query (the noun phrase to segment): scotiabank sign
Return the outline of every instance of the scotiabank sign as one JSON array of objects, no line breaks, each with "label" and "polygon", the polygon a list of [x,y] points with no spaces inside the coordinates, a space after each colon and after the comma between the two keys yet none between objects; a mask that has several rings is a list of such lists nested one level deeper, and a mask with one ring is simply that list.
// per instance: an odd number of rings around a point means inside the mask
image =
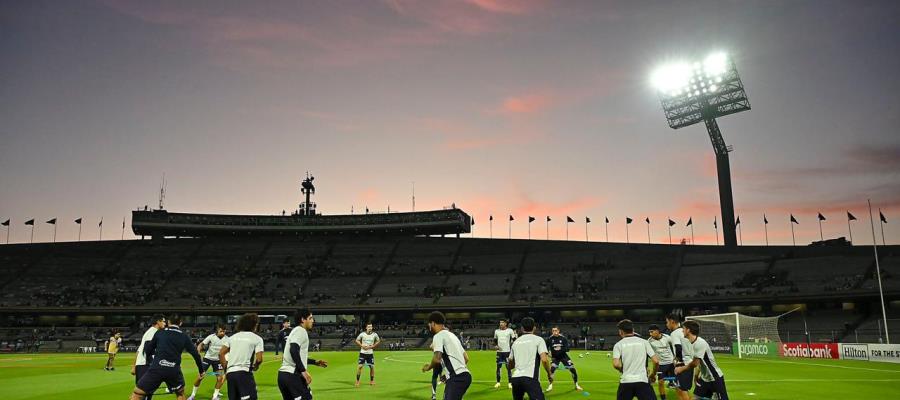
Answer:
[{"label": "scotiabank sign", "polygon": [[830,343],[813,343],[809,344],[805,343],[783,343],[779,349],[779,354],[783,357],[816,358],[833,359],[837,359],[840,357],[838,349],[838,344]]}]

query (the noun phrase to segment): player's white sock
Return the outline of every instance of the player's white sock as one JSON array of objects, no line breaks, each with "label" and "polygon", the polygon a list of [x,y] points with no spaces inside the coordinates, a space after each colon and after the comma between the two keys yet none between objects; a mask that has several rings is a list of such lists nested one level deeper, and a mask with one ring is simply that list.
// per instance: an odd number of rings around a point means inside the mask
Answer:
[{"label": "player's white sock", "polygon": [[198,386],[195,386],[192,388],[192,392],[191,397],[196,396],[197,393],[199,388]]},{"label": "player's white sock", "polygon": [[218,398],[220,395],[220,389],[216,388],[214,391],[213,397],[216,398]]}]

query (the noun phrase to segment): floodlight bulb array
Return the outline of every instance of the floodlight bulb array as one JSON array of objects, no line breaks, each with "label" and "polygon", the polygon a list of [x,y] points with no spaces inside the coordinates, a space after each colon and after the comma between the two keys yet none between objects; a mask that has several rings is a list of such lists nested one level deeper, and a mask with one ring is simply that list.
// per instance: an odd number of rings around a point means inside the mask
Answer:
[{"label": "floodlight bulb array", "polygon": [[683,62],[677,62],[663,66],[656,70],[652,76],[652,83],[661,94],[670,97],[695,97],[717,93],[721,88],[722,76],[728,72],[728,55],[723,52],[717,52],[709,55],[701,62],[697,61],[692,63]]}]

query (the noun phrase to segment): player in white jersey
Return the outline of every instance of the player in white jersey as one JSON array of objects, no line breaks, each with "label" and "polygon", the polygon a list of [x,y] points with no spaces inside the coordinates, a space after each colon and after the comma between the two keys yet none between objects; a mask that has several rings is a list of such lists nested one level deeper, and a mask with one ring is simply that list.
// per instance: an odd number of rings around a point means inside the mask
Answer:
[{"label": "player in white jersey", "polygon": [[310,385],[313,379],[307,370],[307,365],[316,365],[322,367],[327,367],[327,362],[323,360],[315,360],[308,357],[309,347],[309,336],[308,331],[312,329],[314,322],[314,317],[309,309],[302,309],[297,311],[295,316],[297,325],[287,337],[281,366],[278,373],[277,384],[284,400],[312,400]]},{"label": "player in white jersey", "polygon": [[446,378],[444,394],[444,400],[461,400],[472,383],[472,378],[467,367],[469,359],[458,337],[445,328],[446,320],[444,314],[438,311],[434,311],[428,317],[428,328],[434,335],[432,340],[433,356],[430,362],[422,367],[423,372],[430,371],[438,366],[442,367]]},{"label": "player in white jersey", "polygon": [[225,379],[224,373],[219,362],[218,356],[224,342],[229,339],[226,335],[224,326],[218,325],[214,334],[210,334],[197,346],[198,352],[205,353],[203,359],[203,373],[199,374],[194,383],[192,393],[187,400],[194,400],[196,395],[208,369],[211,368],[216,378],[215,388],[212,400],[219,400],[220,396],[220,390],[224,383]]},{"label": "player in white jersey", "polygon": [[648,341],[655,352],[659,359],[659,363],[658,368],[655,373],[658,384],[658,392],[660,400],[666,400],[666,385],[667,381],[674,381],[675,377],[674,354],[674,348],[670,336],[662,333],[659,327],[655,324],[649,326],[649,336]]},{"label": "player in white jersey", "polygon": [[381,342],[379,335],[373,331],[373,324],[370,323],[366,325],[366,331],[359,334],[355,341],[360,347],[356,377],[356,381],[355,385],[357,388],[360,384],[360,378],[361,372],[364,366],[368,366],[370,371],[370,385],[375,385],[375,365],[374,350]]},{"label": "player in white jersey", "polygon": [[[653,372],[648,372],[646,359],[650,358],[654,364],[658,364],[660,360],[648,342],[634,334],[633,324],[630,320],[626,319],[619,322],[617,326],[621,340],[614,345],[613,354],[613,367],[623,373],[622,374],[617,392],[617,400],[631,400],[635,397],[639,400],[656,400],[649,382],[653,377]],[[654,365],[653,370],[658,369]]]},{"label": "player in white jersey", "polygon": [[512,384],[509,380],[511,379],[511,369],[508,364],[507,360],[511,350],[511,345],[517,336],[514,330],[508,327],[508,320],[500,320],[499,325],[499,329],[495,330],[494,335],[494,339],[496,343],[496,348],[497,352],[496,357],[496,383],[493,388],[499,388],[501,384],[501,367],[505,365],[507,371],[508,387],[512,390]]},{"label": "player in white jersey", "polygon": [[[144,352],[145,344],[151,341],[156,332],[166,327],[166,320],[164,316],[160,314],[156,314],[151,318],[152,324],[144,334],[138,347],[136,357],[131,369],[131,373],[135,378],[135,383],[137,383],[147,370],[151,360],[147,360]],[[148,394],[144,399],[149,400],[152,398],[152,394]]]},{"label": "player in white jersey", "polygon": [[549,378],[551,372],[548,348],[544,339],[533,334],[535,327],[535,320],[530,317],[524,317],[520,324],[524,334],[516,340],[511,349],[511,353],[508,359],[510,366],[513,370],[512,375],[512,394],[514,400],[523,400],[526,393],[530,400],[545,400],[544,394],[540,384],[539,369],[542,365]]},{"label": "player in white jersey", "polygon": [[236,325],[236,332],[228,340],[223,342],[219,355],[219,362],[226,373],[228,400],[257,400],[257,388],[253,373],[257,370],[263,361],[264,343],[262,338],[256,334],[259,324],[259,316],[253,312],[241,316]]},{"label": "player in white jersey", "polygon": [[[676,369],[686,363],[691,361],[693,356],[693,346],[685,336],[681,324],[682,319],[680,314],[672,313],[666,316],[666,325],[670,332],[669,336],[672,341],[674,352],[674,361]],[[676,373],[676,394],[680,400],[691,400],[690,390],[693,384],[694,377],[691,371],[687,371],[680,374]]]},{"label": "player in white jersey", "polygon": [[695,398],[702,399],[707,399],[714,398],[714,395],[718,395],[717,400],[729,400],[726,388],[723,372],[718,365],[709,345],[706,340],[699,336],[700,332],[700,326],[698,322],[694,321],[686,321],[683,325],[685,336],[689,339],[693,346],[693,359],[685,365],[680,367],[676,368],[676,372],[690,372],[694,367],[700,366],[700,371],[699,378],[696,383],[696,387],[694,391]]}]

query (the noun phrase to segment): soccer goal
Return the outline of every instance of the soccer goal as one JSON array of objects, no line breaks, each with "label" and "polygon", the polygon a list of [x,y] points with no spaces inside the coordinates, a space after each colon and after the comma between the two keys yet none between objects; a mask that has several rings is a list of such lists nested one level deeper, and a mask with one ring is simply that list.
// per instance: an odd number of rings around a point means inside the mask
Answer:
[{"label": "soccer goal", "polygon": [[692,320],[699,323],[701,332],[700,336],[705,338],[714,351],[736,353],[741,358],[748,356],[777,356],[778,348],[781,341],[778,328],[779,319],[795,310],[780,315],[769,317],[757,317],[745,315],[738,313],[729,313],[695,316],[686,317],[686,320]]}]

